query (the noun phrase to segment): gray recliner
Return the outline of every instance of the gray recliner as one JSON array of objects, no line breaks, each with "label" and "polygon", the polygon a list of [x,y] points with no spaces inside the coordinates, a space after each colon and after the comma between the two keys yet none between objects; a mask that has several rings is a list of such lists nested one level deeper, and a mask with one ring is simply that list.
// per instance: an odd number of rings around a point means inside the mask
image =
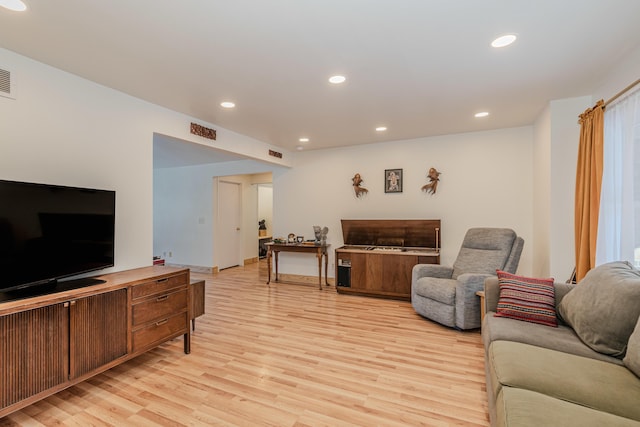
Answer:
[{"label": "gray recliner", "polygon": [[476,292],[484,289],[484,279],[490,276],[496,276],[497,269],[515,274],[525,241],[512,230],[501,228],[472,228],[467,231],[457,258],[452,267],[432,264],[416,264],[412,270],[411,301],[416,312],[422,316],[447,326],[464,330],[481,327],[480,302]]}]

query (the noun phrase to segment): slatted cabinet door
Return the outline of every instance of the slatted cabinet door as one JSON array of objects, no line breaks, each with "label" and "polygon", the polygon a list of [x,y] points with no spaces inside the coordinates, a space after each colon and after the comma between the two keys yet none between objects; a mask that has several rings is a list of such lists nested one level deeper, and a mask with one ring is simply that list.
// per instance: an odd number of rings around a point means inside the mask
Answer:
[{"label": "slatted cabinet door", "polygon": [[67,381],[68,375],[69,319],[69,310],[66,303],[61,303],[6,315],[0,317],[0,408],[6,408],[27,399],[35,401],[38,394],[54,389]]},{"label": "slatted cabinet door", "polygon": [[71,301],[70,306],[70,335],[70,379],[76,378],[100,368],[127,354],[127,289],[121,289]]}]

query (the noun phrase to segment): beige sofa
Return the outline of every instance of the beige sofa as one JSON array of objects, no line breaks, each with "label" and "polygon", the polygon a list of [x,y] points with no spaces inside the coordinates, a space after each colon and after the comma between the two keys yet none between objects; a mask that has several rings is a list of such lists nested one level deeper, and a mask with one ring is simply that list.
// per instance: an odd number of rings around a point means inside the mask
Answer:
[{"label": "beige sofa", "polygon": [[593,270],[577,285],[554,283],[551,307],[556,311],[558,327],[494,315],[509,306],[501,298],[501,280],[492,277],[485,281],[485,315],[482,327],[482,338],[486,353],[487,392],[492,426],[640,426],[640,272],[627,263],[620,262],[602,265]]}]

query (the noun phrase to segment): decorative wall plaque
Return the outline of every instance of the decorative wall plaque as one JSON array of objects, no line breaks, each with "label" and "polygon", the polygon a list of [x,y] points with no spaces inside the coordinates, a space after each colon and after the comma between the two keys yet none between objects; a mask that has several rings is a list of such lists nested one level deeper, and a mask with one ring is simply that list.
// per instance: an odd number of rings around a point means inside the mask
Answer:
[{"label": "decorative wall plaque", "polygon": [[214,140],[216,140],[216,130],[214,129],[208,128],[198,124],[192,122],[190,128],[190,133],[196,135],[209,139]]}]

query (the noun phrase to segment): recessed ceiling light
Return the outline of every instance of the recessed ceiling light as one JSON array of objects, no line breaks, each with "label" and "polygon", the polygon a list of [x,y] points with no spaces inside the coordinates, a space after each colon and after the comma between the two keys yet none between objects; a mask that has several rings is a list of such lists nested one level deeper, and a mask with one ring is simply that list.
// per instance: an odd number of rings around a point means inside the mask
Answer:
[{"label": "recessed ceiling light", "polygon": [[300,142],[304,142],[302,143],[309,142],[309,138],[303,137],[304,138],[300,138],[299,141]]},{"label": "recessed ceiling light", "polygon": [[225,101],[220,103],[220,105],[224,108],[233,108],[235,107],[235,103],[229,101]]},{"label": "recessed ceiling light", "polygon": [[507,46],[513,43],[516,39],[516,35],[512,34],[507,34],[509,35],[504,35],[500,37],[499,37],[492,41],[491,46],[495,48],[498,48]]},{"label": "recessed ceiling light", "polygon": [[27,9],[26,5],[23,1],[19,0],[0,0],[0,6],[10,10],[17,11],[23,11]]},{"label": "recessed ceiling light", "polygon": [[338,84],[342,83],[346,81],[346,77],[341,75],[336,75],[329,78],[329,82],[334,84]]},{"label": "recessed ceiling light", "polygon": [[378,132],[382,132],[387,130],[387,127],[383,126],[379,126],[381,127],[377,127],[374,129]]},{"label": "recessed ceiling light", "polygon": [[477,118],[487,117],[489,114],[489,112],[485,112],[487,111],[483,112],[479,112],[474,115]]}]

